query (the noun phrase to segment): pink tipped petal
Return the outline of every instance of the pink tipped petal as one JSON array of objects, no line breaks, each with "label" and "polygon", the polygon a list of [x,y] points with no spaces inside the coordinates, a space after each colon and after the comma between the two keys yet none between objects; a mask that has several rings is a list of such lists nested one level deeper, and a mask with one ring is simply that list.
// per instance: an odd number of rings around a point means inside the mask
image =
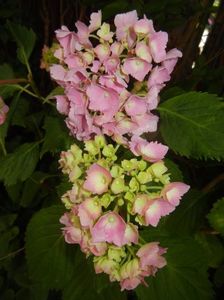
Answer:
[{"label": "pink tipped petal", "polygon": [[135,225],[131,223],[128,223],[127,222],[125,231],[124,235],[123,244],[125,244],[123,245],[132,243],[137,244],[138,242],[139,235],[138,232],[138,227]]},{"label": "pink tipped petal", "polygon": [[97,13],[92,13],[90,16],[90,20],[89,31],[92,32],[98,29],[101,25],[102,19],[102,14],[100,9]]},{"label": "pink tipped petal", "polygon": [[116,32],[117,40],[119,41],[125,39],[126,39],[129,34],[130,29],[133,27],[136,22],[137,22],[138,18],[136,10],[130,12],[116,15],[115,20],[114,18],[114,23],[116,27]]},{"label": "pink tipped petal", "polygon": [[110,53],[110,48],[108,44],[100,44],[94,48],[94,51],[98,58],[101,62],[105,61],[108,57],[109,59]]},{"label": "pink tipped petal", "polygon": [[138,214],[142,216],[144,215],[144,210],[147,203],[149,199],[148,195],[146,194],[138,194],[135,199],[133,205],[133,209],[132,209],[135,214]]},{"label": "pink tipped petal", "polygon": [[150,48],[144,43],[146,42],[140,42],[138,43],[137,44],[135,50],[136,55],[140,58],[148,62],[149,63],[151,63],[152,59],[150,52]]},{"label": "pink tipped petal", "polygon": [[91,230],[92,238],[93,242],[97,243],[98,242],[105,242],[112,243],[120,247],[123,245],[124,236],[126,227],[126,223],[124,221],[121,216],[114,212],[107,212],[105,215],[101,216],[94,226],[93,226]]},{"label": "pink tipped petal", "polygon": [[81,46],[78,40],[78,39],[77,35],[73,32],[69,31],[69,30],[66,26],[62,26],[61,29],[55,30],[57,39],[62,47],[63,47],[64,52],[64,56],[66,57],[70,54],[74,53],[75,50],[79,51],[81,50]]},{"label": "pink tipped petal", "polygon": [[140,261],[141,267],[145,269],[147,267],[154,266],[152,267],[160,268],[164,267],[167,263],[165,258],[161,256],[162,254],[166,253],[166,249],[159,247],[159,243],[157,242],[152,242],[144,245],[138,250],[136,254],[140,259]]},{"label": "pink tipped petal", "polygon": [[150,200],[145,208],[144,214],[145,220],[146,225],[151,225],[155,228],[158,224],[162,216],[164,216],[168,215],[175,210],[175,206],[172,205],[166,201],[165,201],[162,199],[157,199],[153,200]]},{"label": "pink tipped petal", "polygon": [[155,62],[158,63],[164,60],[166,56],[166,47],[168,40],[168,34],[165,32],[160,31],[152,34],[150,39],[149,40],[149,44],[152,56]]},{"label": "pink tipped petal", "polygon": [[158,116],[154,115],[150,113],[146,113],[142,115],[131,116],[132,120],[132,121],[136,123],[137,125],[136,130],[133,130],[133,135],[137,135],[139,136],[144,133],[149,132],[153,132],[157,131],[157,127],[158,121],[159,120]]},{"label": "pink tipped petal", "polygon": [[104,61],[104,63],[105,71],[109,74],[114,74],[116,71],[119,64],[119,59],[116,57],[110,57]]},{"label": "pink tipped petal", "polygon": [[147,62],[146,61],[139,58],[127,58],[124,63],[123,66],[123,72],[128,75],[130,75],[136,79],[140,81],[143,81],[146,75],[148,74],[152,67],[152,65]]},{"label": "pink tipped petal", "polygon": [[159,101],[159,92],[160,90],[158,86],[154,86],[150,88],[147,95],[146,96],[146,100],[148,105],[148,109],[151,110],[155,109],[158,105]]},{"label": "pink tipped petal", "polygon": [[147,110],[147,103],[140,97],[135,95],[131,95],[131,96],[127,101],[125,104],[125,109],[126,113],[130,116],[140,115],[141,114],[145,114]]},{"label": "pink tipped petal", "polygon": [[77,35],[80,43],[87,47],[90,46],[91,46],[91,42],[89,40],[89,36],[90,32],[88,26],[82,22],[81,21],[77,21],[75,24],[75,25],[77,29]]},{"label": "pink tipped petal", "polygon": [[60,65],[55,64],[50,67],[50,73],[51,77],[59,83],[64,81],[67,71]]},{"label": "pink tipped petal", "polygon": [[133,136],[130,143],[129,142],[130,148],[130,150],[136,155],[140,155],[146,160],[152,162],[156,162],[163,159],[165,156],[168,150],[168,147],[164,145],[157,142],[149,142],[139,137],[135,136]]},{"label": "pink tipped petal", "polygon": [[137,277],[133,277],[135,278],[129,278],[125,279],[120,282],[121,287],[121,291],[128,290],[132,290],[136,288],[141,282],[141,279]]},{"label": "pink tipped petal", "polygon": [[114,90],[107,88],[102,87],[98,85],[91,84],[91,85],[87,87],[87,94],[89,98],[90,102],[89,107],[92,110],[96,111],[105,112],[109,111],[113,114],[114,114],[118,111],[119,105],[119,94],[114,91]]},{"label": "pink tipped petal", "polygon": [[110,48],[112,53],[112,56],[116,56],[119,57],[119,55],[123,52],[124,48],[122,44],[118,42],[114,42],[111,46]]},{"label": "pink tipped petal", "polygon": [[84,188],[85,189],[95,194],[101,194],[107,191],[108,189],[108,187],[112,179],[110,172],[106,169],[99,165],[95,163],[94,164],[90,166],[90,167],[87,171],[87,177],[85,181],[83,186]]},{"label": "pink tipped petal", "polygon": [[180,200],[185,193],[187,193],[190,188],[190,186],[181,182],[174,182],[167,184],[164,188],[161,193],[162,197],[166,200],[171,204],[175,206],[179,205],[180,201]]},{"label": "pink tipped petal", "polygon": [[101,207],[98,201],[94,199],[90,198],[86,198],[78,207],[78,217],[79,215],[81,225],[85,227],[89,227],[92,226],[94,221],[101,215],[102,211]]},{"label": "pink tipped petal", "polygon": [[58,111],[62,114],[67,115],[69,111],[69,102],[66,96],[60,95],[56,96],[55,95],[56,101],[56,106]]},{"label": "pink tipped petal", "polygon": [[170,76],[168,70],[164,67],[160,67],[156,66],[152,71],[149,77],[148,82],[148,87],[149,89],[154,86],[156,85],[160,85],[170,80]]},{"label": "pink tipped petal", "polygon": [[142,19],[141,19],[136,22],[134,26],[134,30],[136,33],[137,34],[145,35],[150,33],[150,34],[155,32],[153,27],[153,23],[152,20],[149,20],[146,18]]},{"label": "pink tipped petal", "polygon": [[7,114],[9,110],[9,108],[4,102],[1,96],[0,97],[0,125],[1,125],[5,122]]}]

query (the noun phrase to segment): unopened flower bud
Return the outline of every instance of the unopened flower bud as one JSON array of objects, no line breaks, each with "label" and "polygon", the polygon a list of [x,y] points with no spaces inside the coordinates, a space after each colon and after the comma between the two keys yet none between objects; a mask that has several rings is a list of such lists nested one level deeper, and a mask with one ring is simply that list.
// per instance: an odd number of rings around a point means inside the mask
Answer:
[{"label": "unopened flower bud", "polygon": [[125,183],[123,178],[118,178],[114,179],[112,183],[110,189],[111,187],[111,191],[115,194],[117,194],[123,192],[125,189]]}]

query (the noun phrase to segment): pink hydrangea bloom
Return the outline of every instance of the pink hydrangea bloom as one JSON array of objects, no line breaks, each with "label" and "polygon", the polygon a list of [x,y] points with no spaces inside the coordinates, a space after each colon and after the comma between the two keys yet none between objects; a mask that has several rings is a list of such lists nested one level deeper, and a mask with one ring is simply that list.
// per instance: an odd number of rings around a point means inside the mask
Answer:
[{"label": "pink hydrangea bloom", "polygon": [[166,55],[166,47],[168,40],[168,34],[165,32],[160,31],[152,34],[149,40],[149,45],[151,52],[151,54],[153,58],[156,63],[159,63],[165,59]]},{"label": "pink hydrangea bloom", "polygon": [[175,206],[172,205],[168,202],[162,199],[155,199],[151,200],[151,198],[147,203],[144,209],[144,218],[146,225],[151,225],[155,227],[157,226],[161,218],[162,217],[168,215],[175,210]]},{"label": "pink hydrangea bloom", "polygon": [[141,279],[137,277],[133,277],[135,278],[129,278],[125,279],[120,282],[121,287],[121,291],[126,290],[132,290],[136,288],[141,282]]},{"label": "pink hydrangea bloom", "polygon": [[185,193],[190,189],[190,186],[184,183],[180,182],[174,182],[167,184],[164,188],[161,193],[162,197],[165,199],[171,204],[175,206],[179,205],[180,201],[180,200]]},{"label": "pink hydrangea bloom", "polygon": [[140,259],[140,264],[142,268],[147,268],[145,267],[152,266],[157,268],[161,268],[163,267],[167,264],[166,259],[162,256],[165,252],[166,254],[166,249],[161,247],[160,247],[158,242],[152,242],[144,245],[138,250],[136,254]]},{"label": "pink hydrangea bloom", "polygon": [[101,26],[102,18],[102,14],[100,10],[96,13],[92,13],[90,16],[90,20],[89,31],[92,32],[96,30]]},{"label": "pink hydrangea bloom", "polygon": [[123,66],[123,72],[128,75],[130,75],[139,81],[143,81],[146,75],[148,74],[152,67],[152,65],[146,61],[140,58],[127,58],[124,63]]},{"label": "pink hydrangea bloom", "polygon": [[129,145],[130,145],[130,149],[134,154],[138,156],[140,155],[146,160],[151,162],[155,162],[160,160],[163,159],[166,154],[168,150],[168,147],[157,142],[148,142],[140,137],[134,136],[131,141]]},{"label": "pink hydrangea bloom", "polygon": [[85,189],[95,194],[100,194],[104,193],[108,190],[108,186],[110,183],[112,179],[110,172],[106,169],[99,165],[95,163],[94,164],[90,166],[90,167],[87,171],[87,177],[85,181],[83,186],[84,188]]},{"label": "pink hydrangea bloom", "polygon": [[136,11],[132,11],[130,12],[116,15],[114,21],[114,23],[116,27],[116,34],[118,41],[122,40],[128,39],[129,44],[132,44],[134,42],[135,36],[132,31],[134,26],[138,19],[137,13]]},{"label": "pink hydrangea bloom", "polygon": [[86,198],[78,207],[78,215],[80,219],[80,222],[83,227],[88,227],[92,226],[94,221],[98,218],[99,218],[102,212],[102,209],[98,201],[92,198]]},{"label": "pink hydrangea bloom", "polygon": [[4,102],[2,98],[0,96],[0,125],[1,125],[5,122],[7,114],[9,110],[9,108]]},{"label": "pink hydrangea bloom", "polygon": [[82,240],[82,231],[77,221],[76,227],[70,220],[69,215],[70,214],[66,213],[60,218],[60,223],[64,224],[66,226],[62,228],[64,237],[65,237],[65,241],[70,244],[80,244]]},{"label": "pink hydrangea bloom", "polygon": [[114,212],[107,212],[107,213],[100,217],[96,223],[91,230],[91,231],[93,242],[101,242],[105,241],[109,243],[112,243],[118,246],[123,246],[124,236],[126,228],[126,224],[121,216]]},{"label": "pink hydrangea bloom", "polygon": [[132,243],[137,244],[138,242],[138,236],[139,238],[138,230],[137,226],[131,223],[127,223],[126,226],[124,236],[123,244],[128,244]]}]

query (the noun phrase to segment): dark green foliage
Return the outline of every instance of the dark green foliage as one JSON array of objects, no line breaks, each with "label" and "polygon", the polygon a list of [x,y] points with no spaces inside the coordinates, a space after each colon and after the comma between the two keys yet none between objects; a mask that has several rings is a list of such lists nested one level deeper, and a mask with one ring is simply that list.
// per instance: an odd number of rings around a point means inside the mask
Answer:
[{"label": "dark green foliage", "polygon": [[164,139],[171,149],[180,154],[185,156],[202,159],[203,158],[220,159],[224,158],[224,121],[223,117],[224,111],[224,103],[215,95],[204,93],[190,92],[177,96],[166,101],[160,105],[158,109],[161,117],[161,132]]}]

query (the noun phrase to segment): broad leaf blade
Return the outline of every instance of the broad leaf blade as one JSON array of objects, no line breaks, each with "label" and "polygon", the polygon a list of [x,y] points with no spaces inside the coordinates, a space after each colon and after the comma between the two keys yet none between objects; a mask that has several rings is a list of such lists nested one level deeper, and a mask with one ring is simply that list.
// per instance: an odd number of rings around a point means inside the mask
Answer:
[{"label": "broad leaf blade", "polygon": [[175,152],[188,157],[199,158],[204,158],[219,159],[224,158],[224,105],[216,95],[196,92],[188,92],[190,93],[183,94],[170,99],[161,104],[158,108],[161,116],[161,127],[160,127],[163,138],[170,148]]},{"label": "broad leaf blade", "polygon": [[48,288],[52,288],[59,289],[63,288],[70,279],[74,271],[75,263],[75,245],[67,245],[64,240],[61,230],[62,225],[58,222],[65,209],[61,206],[53,206],[48,208],[45,208],[36,213],[29,223],[26,235],[26,253],[30,278],[34,283],[43,285]]},{"label": "broad leaf blade", "polygon": [[19,24],[11,23],[13,22],[7,21],[7,26],[17,44],[18,49],[17,54],[18,54],[18,58],[23,64],[27,65],[30,56],[33,50],[35,44],[36,38],[36,36],[32,29],[29,29]]},{"label": "broad leaf blade", "polygon": [[11,153],[4,157],[0,159],[0,180],[4,181],[5,185],[12,185],[16,183],[18,181],[23,181],[27,179],[33,172],[39,159],[39,145],[38,141],[33,143],[27,143],[20,146],[15,152]]},{"label": "broad leaf blade", "polygon": [[162,241],[161,244],[168,247],[166,258],[167,258],[167,266],[157,272],[156,277],[150,277],[147,281],[149,285],[148,288],[144,287],[138,287],[136,291],[139,300],[146,300],[150,299],[163,300],[206,300],[213,299],[213,293],[207,277],[206,268],[206,261],[202,254],[202,250],[193,239],[180,239],[176,240],[169,237],[165,238],[162,236],[157,236],[157,240]]},{"label": "broad leaf blade", "polygon": [[45,137],[43,145],[41,151],[41,157],[45,153],[49,151],[53,153],[59,152],[68,148],[72,143],[72,139],[69,135],[68,131],[64,124],[59,118],[53,117],[46,117],[44,125],[45,133]]},{"label": "broad leaf blade", "polygon": [[208,215],[208,219],[210,224],[215,230],[219,232],[223,235],[224,235],[224,198],[221,198],[215,203],[212,209]]}]

